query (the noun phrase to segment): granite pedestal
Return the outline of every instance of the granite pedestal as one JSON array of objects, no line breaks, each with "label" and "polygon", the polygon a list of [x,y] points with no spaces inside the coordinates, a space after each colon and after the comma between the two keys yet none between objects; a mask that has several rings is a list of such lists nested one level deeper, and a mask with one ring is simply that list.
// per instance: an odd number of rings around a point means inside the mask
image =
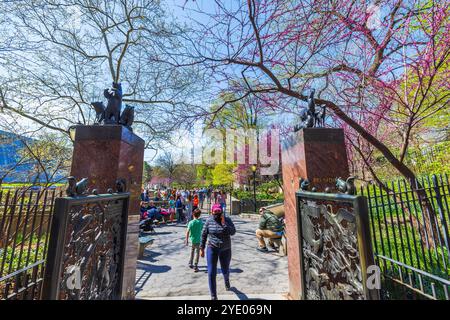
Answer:
[{"label": "granite pedestal", "polygon": [[123,126],[116,125],[75,126],[74,148],[71,171],[71,175],[79,179],[85,177],[89,178],[89,190],[97,189],[98,194],[106,193],[109,188],[115,189],[116,180],[122,178],[126,180],[126,191],[130,192],[130,197],[128,215],[127,240],[125,252],[124,277],[122,285],[122,299],[134,299],[135,285],[136,264],[138,252],[139,214],[139,199],[141,190],[145,141]]},{"label": "granite pedestal", "polygon": [[299,249],[297,209],[295,193],[299,190],[299,178],[305,178],[309,179],[311,187],[316,187],[318,192],[324,192],[325,187],[330,187],[334,192],[335,188],[336,178],[341,177],[345,179],[348,177],[349,173],[348,161],[345,144],[344,133],[342,129],[317,128],[306,128],[292,134],[283,144],[282,155],[282,164],[283,180],[285,200],[285,214],[287,241],[289,282],[289,295],[291,299],[301,299],[300,276],[301,265]]}]

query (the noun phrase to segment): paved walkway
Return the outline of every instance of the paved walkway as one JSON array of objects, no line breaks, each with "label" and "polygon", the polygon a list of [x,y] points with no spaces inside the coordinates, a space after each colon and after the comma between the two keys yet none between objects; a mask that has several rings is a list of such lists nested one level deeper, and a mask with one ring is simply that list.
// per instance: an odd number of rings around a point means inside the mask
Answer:
[{"label": "paved walkway", "polygon": [[[201,258],[199,265],[200,272],[195,273],[188,266],[190,248],[184,245],[185,225],[169,225],[156,228],[155,241],[152,247],[147,249],[142,260],[138,260],[136,284],[137,299],[157,299],[210,300],[205,259]],[[240,218],[236,216],[231,216],[238,232],[232,238],[233,254],[231,264],[231,274],[230,279],[233,290],[227,292],[224,287],[222,274],[219,267],[217,279],[218,298],[232,300],[239,299],[243,300],[250,299],[284,299],[288,288],[287,257],[279,256],[277,252],[262,253],[256,250],[257,243],[254,235],[257,225],[257,221],[247,218]]]}]

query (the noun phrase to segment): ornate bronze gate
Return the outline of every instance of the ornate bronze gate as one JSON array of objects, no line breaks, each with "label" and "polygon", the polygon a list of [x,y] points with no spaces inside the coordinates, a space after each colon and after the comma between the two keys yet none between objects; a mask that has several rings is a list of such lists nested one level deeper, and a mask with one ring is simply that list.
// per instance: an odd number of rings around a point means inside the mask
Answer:
[{"label": "ornate bronze gate", "polygon": [[299,234],[299,242],[301,265],[301,287],[303,291],[303,299],[314,300],[330,300],[353,299],[357,300],[372,299],[378,299],[379,295],[378,290],[367,288],[367,269],[370,265],[375,267],[370,240],[367,204],[365,197],[348,195],[300,191],[297,194],[297,199]]},{"label": "ornate bronze gate", "polygon": [[127,213],[130,193],[120,193],[77,197],[56,198],[55,211],[52,223],[48,253],[43,288],[42,299],[73,300],[120,299],[121,288],[123,275],[124,253],[127,229]]}]

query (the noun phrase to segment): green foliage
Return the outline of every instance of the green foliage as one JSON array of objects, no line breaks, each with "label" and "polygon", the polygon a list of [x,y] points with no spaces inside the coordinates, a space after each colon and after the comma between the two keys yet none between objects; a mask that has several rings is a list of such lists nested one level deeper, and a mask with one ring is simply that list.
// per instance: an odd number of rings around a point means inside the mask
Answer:
[{"label": "green foliage", "polygon": [[144,161],[143,166],[143,182],[146,182],[151,180],[152,176],[152,169],[150,165],[147,161]]},{"label": "green foliage", "polygon": [[[278,185],[276,181],[271,181],[257,186],[256,191],[256,199],[259,200],[281,201],[285,200],[283,194],[278,193]],[[234,197],[240,200],[243,199],[253,199],[254,195],[253,190],[247,191],[239,189],[235,189],[237,190],[233,190],[233,197]]]},{"label": "green foliage", "polygon": [[197,172],[195,167],[191,165],[187,164],[180,164],[176,166],[176,167],[173,174],[173,182],[174,186],[178,187],[187,188],[193,188],[196,182],[196,180]]},{"label": "green foliage", "polygon": [[[258,119],[258,112],[261,112],[255,105],[251,98],[243,99],[239,101],[235,101],[237,97],[234,93],[222,93],[219,97],[216,102],[211,105],[211,113],[213,116],[206,120],[206,126],[216,128],[220,130],[233,129],[255,129],[260,125],[261,119]],[[224,106],[224,101],[234,101],[228,103]],[[220,112],[216,111],[220,109]]]},{"label": "green foliage", "polygon": [[235,166],[234,165],[226,164],[217,164],[212,171],[212,184],[215,186],[225,186],[229,185],[234,182],[234,178],[233,171]]},{"label": "green foliage", "polygon": [[[443,174],[445,173],[450,174],[450,141],[445,141],[443,142],[437,143],[427,146],[422,145],[412,146],[405,156],[404,163],[418,176],[437,174]],[[385,157],[378,152],[374,152],[374,157],[373,168],[377,174],[377,175],[382,181],[389,180],[396,178],[400,178],[400,173],[391,166]]]},{"label": "green foliage", "polygon": [[213,179],[212,171],[213,167],[205,164],[201,164],[196,166],[197,174],[197,184],[210,185],[212,185]]},{"label": "green foliage", "polygon": [[406,158],[406,162],[413,170],[417,174],[424,174],[428,175],[435,174],[450,173],[450,141],[446,141],[441,143],[436,144],[426,149],[422,148],[413,149]]},{"label": "green foliage", "polygon": [[260,196],[264,199],[273,200],[283,200],[284,198],[283,194],[278,193],[279,189],[279,185],[277,181],[274,180],[269,182],[263,183],[258,186],[257,187],[257,192],[262,195]]},{"label": "green foliage", "polygon": [[[13,250],[11,246],[6,247],[5,265],[4,271],[11,270],[12,273],[20,268],[23,268],[30,264],[40,260],[44,258],[44,250],[45,240],[46,234],[43,234],[40,239],[35,235],[31,240],[31,247],[29,244],[29,238],[23,239],[22,235],[18,234],[16,242],[17,242],[15,250]],[[21,247],[21,242],[24,242],[23,248],[22,255],[20,255]],[[0,258],[3,258],[4,251],[1,252]],[[30,254],[28,257],[28,250],[30,248]],[[0,260],[0,264],[4,262]],[[39,247],[37,246],[39,241]],[[5,250],[3,247],[2,250]]]}]

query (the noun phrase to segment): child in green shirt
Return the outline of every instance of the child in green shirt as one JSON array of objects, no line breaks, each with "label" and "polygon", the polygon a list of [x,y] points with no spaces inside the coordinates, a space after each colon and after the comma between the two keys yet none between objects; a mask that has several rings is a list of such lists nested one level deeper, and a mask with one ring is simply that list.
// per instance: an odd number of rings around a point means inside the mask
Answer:
[{"label": "child in green shirt", "polygon": [[[189,263],[189,266],[191,269],[194,268],[194,272],[198,272],[198,266],[200,246],[202,229],[203,229],[203,223],[201,219],[200,220],[201,212],[198,208],[193,213],[194,219],[189,222],[187,226],[186,237],[185,244],[188,245],[190,240],[192,245]],[[194,261],[194,254],[195,256],[195,264]]]}]

